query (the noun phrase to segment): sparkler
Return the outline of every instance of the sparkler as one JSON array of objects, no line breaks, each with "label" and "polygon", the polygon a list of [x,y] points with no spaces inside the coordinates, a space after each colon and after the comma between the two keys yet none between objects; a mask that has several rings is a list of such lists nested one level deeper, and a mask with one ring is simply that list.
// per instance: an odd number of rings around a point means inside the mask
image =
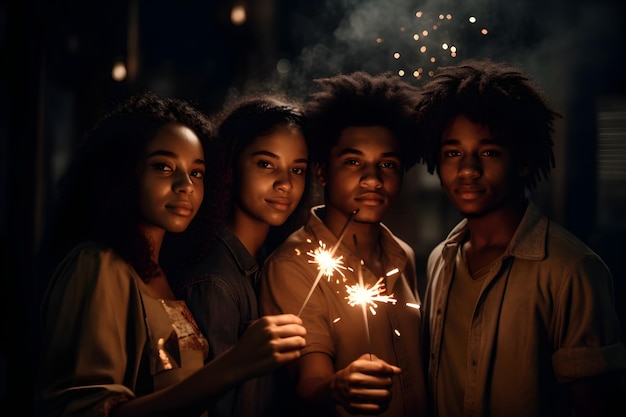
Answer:
[{"label": "sparkler", "polygon": [[358,208],[351,213],[343,227],[335,244],[328,250],[326,250],[326,245],[320,241],[320,246],[314,251],[310,251],[307,253],[315,259],[309,262],[318,264],[318,274],[297,315],[299,317],[310,298],[314,290],[322,276],[327,275],[329,279],[332,275],[333,271],[337,271],[343,275],[340,269],[347,269],[343,266],[342,255],[338,258],[334,258],[334,254],[340,245],[350,223],[358,212]]},{"label": "sparkler", "polygon": [[[366,336],[371,358],[371,342],[369,328],[369,323],[367,315],[367,307],[374,316],[376,314],[377,302],[382,302],[395,304],[397,300],[393,298],[393,294],[389,295],[381,295],[385,292],[384,277],[380,277],[378,281],[371,287],[363,283],[363,260],[361,259],[359,263],[358,274],[358,283],[351,286],[345,285],[348,294],[345,298],[348,300],[348,304],[352,307],[357,305],[361,305],[363,315],[365,324]],[[358,248],[356,235],[353,235],[354,244],[358,254]]]},{"label": "sparkler", "polygon": [[343,278],[346,275],[341,271],[347,269],[343,264],[343,255],[336,258],[333,255],[330,250],[326,250],[326,244],[319,240],[319,246],[314,250],[307,251],[307,255],[311,256],[313,259],[308,260],[309,263],[314,263],[318,265],[318,269],[322,275],[327,276],[328,280],[332,277],[334,272],[338,272]]}]

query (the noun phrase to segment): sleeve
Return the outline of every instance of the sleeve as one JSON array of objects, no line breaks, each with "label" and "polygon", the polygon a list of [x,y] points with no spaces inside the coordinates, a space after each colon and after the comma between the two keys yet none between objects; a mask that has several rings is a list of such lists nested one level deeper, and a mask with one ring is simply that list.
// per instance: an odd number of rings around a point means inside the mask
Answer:
[{"label": "sleeve", "polygon": [[135,396],[129,382],[128,375],[136,375],[139,361],[143,347],[141,329],[145,329],[138,291],[128,265],[110,252],[94,248],[83,248],[70,254],[57,270],[42,304],[43,334],[42,391],[43,406],[45,415],[66,416],[106,416],[114,405]]},{"label": "sleeve", "polygon": [[[266,260],[262,269],[259,296],[260,307],[262,314],[281,314],[286,313],[299,314],[307,331],[307,344],[301,353],[322,352],[334,357],[334,350],[330,330],[328,306],[323,289],[321,285],[314,285],[317,277],[317,269],[305,259],[300,259],[288,249],[280,249]],[[310,297],[306,300],[309,293],[311,293]]]},{"label": "sleeve", "polygon": [[579,260],[570,260],[569,265],[565,270],[565,282],[557,295],[553,325],[555,330],[554,337],[555,351],[552,360],[557,379],[561,382],[569,382],[577,379],[596,376],[604,373],[626,369],[626,348],[620,340],[620,328],[615,308],[612,278],[611,273],[601,259],[594,254],[586,254]]},{"label": "sleeve", "polygon": [[211,360],[225,351],[232,346],[237,343],[243,325],[240,321],[240,313],[236,293],[226,281],[219,276],[211,274],[182,289],[182,296],[195,319],[200,329],[209,342],[209,355],[207,359]]}]

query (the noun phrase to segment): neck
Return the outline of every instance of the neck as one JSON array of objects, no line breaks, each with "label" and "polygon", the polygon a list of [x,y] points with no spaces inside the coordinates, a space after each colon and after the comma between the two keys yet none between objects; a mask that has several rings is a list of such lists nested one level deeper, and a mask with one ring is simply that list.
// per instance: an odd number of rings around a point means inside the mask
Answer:
[{"label": "neck", "polygon": [[261,221],[255,220],[247,216],[241,215],[236,215],[228,222],[227,226],[232,233],[238,238],[250,254],[255,258],[268,235],[270,226],[266,223]]},{"label": "neck", "polygon": [[518,200],[503,206],[496,210],[480,216],[468,217],[469,240],[475,249],[492,246],[507,247],[521,221],[528,203],[526,200]]},{"label": "neck", "polygon": [[[363,260],[366,265],[372,269],[374,265],[381,265],[381,251],[379,238],[380,236],[381,227],[379,223],[365,223],[352,220],[346,225],[350,216],[332,210],[326,212],[325,224],[333,233],[338,239],[345,226],[345,232],[343,236],[342,242],[354,255]],[[327,242],[327,245],[332,246],[336,242]]]}]

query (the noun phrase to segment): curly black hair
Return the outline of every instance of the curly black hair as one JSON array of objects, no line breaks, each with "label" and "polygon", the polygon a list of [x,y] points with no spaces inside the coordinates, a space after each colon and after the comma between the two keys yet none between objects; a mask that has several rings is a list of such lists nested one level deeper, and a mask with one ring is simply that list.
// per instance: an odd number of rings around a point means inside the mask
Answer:
[{"label": "curly black hair", "polygon": [[73,246],[84,241],[95,241],[110,247],[132,265],[143,280],[148,281],[159,272],[159,266],[150,259],[150,243],[138,227],[141,217],[139,205],[139,163],[143,159],[146,146],[154,138],[161,127],[172,122],[189,127],[200,138],[206,154],[210,154],[209,147],[213,134],[213,129],[208,117],[185,101],[172,98],[161,98],[151,92],[142,92],[120,101],[110,112],[103,115],[83,139],[58,184],[58,201],[52,217],[47,222],[47,229],[40,252],[45,259],[59,259]]},{"label": "curly black hair", "polygon": [[389,73],[373,75],[360,71],[349,74],[341,74],[327,78],[313,80],[322,90],[312,93],[305,107],[307,135],[312,144],[312,159],[318,163],[326,163],[332,148],[338,141],[343,129],[353,126],[382,126],[388,128],[400,143],[403,169],[407,170],[416,164],[422,154],[414,110],[419,96],[418,88]]},{"label": "curly black hair", "polygon": [[521,70],[508,64],[487,59],[473,59],[462,62],[458,65],[442,67],[437,70],[432,80],[422,85],[421,98],[417,110],[421,133],[426,148],[422,159],[431,174],[438,170],[440,153],[440,140],[448,122],[456,115],[463,114],[473,121],[482,123],[490,129],[495,136],[511,147],[513,156],[519,162],[527,164],[530,171],[528,175],[522,179],[522,187],[532,191],[540,180],[547,179],[551,170],[555,165],[552,136],[554,132],[554,120],[562,116],[550,106],[544,91]]}]

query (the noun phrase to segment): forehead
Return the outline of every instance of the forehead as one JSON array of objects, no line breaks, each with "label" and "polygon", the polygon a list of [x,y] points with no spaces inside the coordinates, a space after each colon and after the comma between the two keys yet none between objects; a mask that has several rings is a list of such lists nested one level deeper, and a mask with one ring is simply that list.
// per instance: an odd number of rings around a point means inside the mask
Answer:
[{"label": "forehead", "polygon": [[440,143],[443,145],[447,144],[477,142],[502,146],[508,146],[507,142],[502,135],[497,133],[490,125],[480,121],[475,121],[466,115],[460,114],[451,118],[446,124],[440,138]]},{"label": "forehead", "polygon": [[195,133],[188,127],[181,125],[172,123],[168,123],[158,129],[155,136],[146,146],[148,153],[158,150],[166,150],[173,153],[177,153],[188,152],[196,154],[198,158],[203,159],[203,149],[201,141]]},{"label": "forehead", "polygon": [[340,153],[347,149],[357,150],[361,152],[392,153],[399,153],[400,149],[400,145],[397,139],[391,130],[382,126],[352,126],[343,129],[337,142],[333,148],[333,153]]},{"label": "forehead", "polygon": [[279,155],[285,153],[294,153],[301,154],[303,158],[306,158],[308,153],[305,139],[300,129],[294,126],[281,125],[277,127],[269,134],[256,137],[242,149],[244,154],[251,154],[260,151],[268,151],[274,154]]}]

